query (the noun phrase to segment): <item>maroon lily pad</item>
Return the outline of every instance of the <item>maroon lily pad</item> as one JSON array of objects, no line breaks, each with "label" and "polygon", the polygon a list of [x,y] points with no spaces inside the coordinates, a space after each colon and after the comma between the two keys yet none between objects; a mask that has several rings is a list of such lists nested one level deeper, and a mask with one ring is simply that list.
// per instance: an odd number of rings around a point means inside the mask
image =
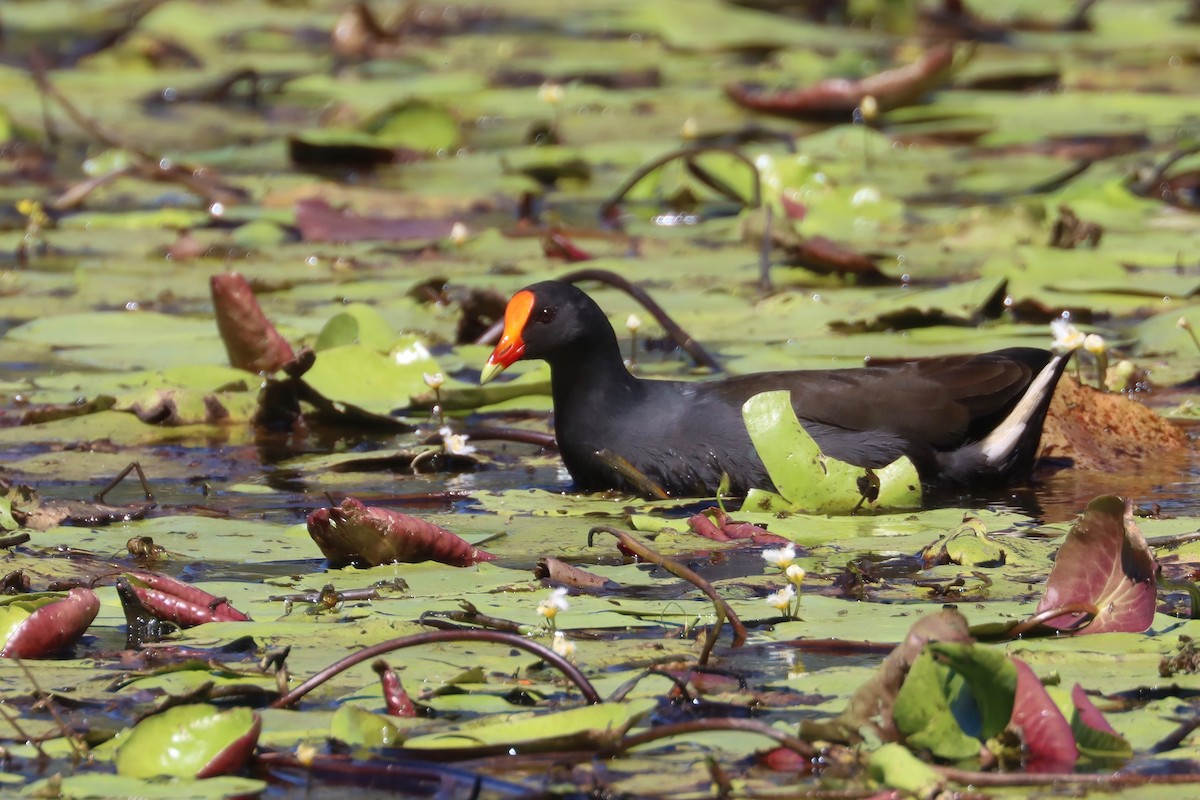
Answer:
[{"label": "maroon lily pad", "polygon": [[1045,592],[1036,610],[1040,614],[1055,608],[1068,607],[1073,610],[1046,621],[1050,627],[1069,630],[1077,627],[1091,614],[1092,620],[1081,632],[1094,633],[1115,631],[1140,632],[1148,628],[1154,616],[1158,566],[1132,516],[1132,504],[1114,495],[1097,497],[1088,506],[1083,516],[1073,524],[1058,554],[1047,581]]},{"label": "maroon lily pad", "polygon": [[396,562],[413,563],[431,560],[456,566],[470,566],[481,562],[494,560],[495,556],[472,546],[460,537],[436,525],[402,513],[378,507],[369,507],[354,498],[346,498],[338,507],[317,509],[307,517],[308,531],[333,568],[349,565],[367,567]]},{"label": "maroon lily pad", "polygon": [[362,216],[350,211],[334,209],[324,199],[312,198],[299,201],[296,205],[296,224],[304,241],[335,242],[353,242],[367,240],[394,241],[427,240],[443,239],[449,236],[455,220],[442,218],[395,218]]},{"label": "maroon lily pad", "polygon": [[96,594],[89,588],[73,588],[63,598],[50,595],[38,595],[11,598],[0,609],[0,631],[7,631],[0,657],[15,658],[43,658],[63,651],[79,640],[98,614],[100,602]]},{"label": "maroon lily pad", "polygon": [[1023,768],[1030,773],[1057,773],[1073,771],[1079,753],[1071,726],[1030,667],[1019,658],[1011,658],[1017,670],[1017,680],[1013,709],[1009,726],[1020,732],[1026,755]]}]

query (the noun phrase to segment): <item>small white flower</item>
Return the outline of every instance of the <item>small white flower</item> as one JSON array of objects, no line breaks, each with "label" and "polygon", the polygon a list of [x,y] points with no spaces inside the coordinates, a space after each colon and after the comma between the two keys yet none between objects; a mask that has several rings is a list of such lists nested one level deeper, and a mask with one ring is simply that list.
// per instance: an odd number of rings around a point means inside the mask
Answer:
[{"label": "small white flower", "polygon": [[437,390],[443,385],[445,378],[444,374],[440,372],[435,373],[423,373],[423,378],[424,382],[430,389]]},{"label": "small white flower", "polygon": [[642,323],[641,319],[636,314],[630,313],[625,324],[627,329],[632,333],[636,333],[639,329]]},{"label": "small white flower", "polygon": [[1094,355],[1099,355],[1105,352],[1106,347],[1106,343],[1103,337],[1097,334],[1088,334],[1083,341],[1083,348],[1088,352]]},{"label": "small white flower", "polygon": [[860,106],[863,118],[868,121],[874,120],[877,116],[879,112],[878,102],[875,96],[871,95],[867,95],[862,98]]},{"label": "small white flower", "polygon": [[562,102],[564,98],[564,91],[562,85],[556,82],[548,81],[542,84],[538,90],[538,100],[549,105],[556,105]]},{"label": "small white flower", "polygon": [[560,656],[569,660],[573,660],[576,652],[576,647],[575,643],[566,637],[564,633],[560,631],[555,631],[551,646],[553,651]]},{"label": "small white flower", "polygon": [[569,607],[569,603],[567,599],[567,588],[563,587],[559,587],[552,590],[547,598],[543,599],[539,604],[537,608],[538,613],[549,620],[552,620],[558,613],[567,611]]},{"label": "small white flower", "polygon": [[452,226],[448,237],[453,244],[457,245],[461,245],[465,243],[469,235],[469,229],[462,221],[456,221]]},{"label": "small white flower", "polygon": [[856,207],[871,204],[877,204],[881,202],[882,198],[881,192],[875,187],[868,186],[861,188],[855,192],[851,199],[851,206]]},{"label": "small white flower", "polygon": [[803,568],[796,564],[790,564],[785,571],[785,575],[791,586],[798,586],[802,584],[806,576],[806,572]]},{"label": "small white flower", "polygon": [[766,603],[770,606],[784,612],[788,611],[791,603],[796,595],[795,589],[790,583],[784,588],[770,594],[766,599]]},{"label": "small white flower", "polygon": [[764,550],[761,555],[764,561],[771,565],[776,566],[782,570],[786,570],[796,557],[796,551],[794,545],[789,545],[782,548]]},{"label": "small white flower", "polygon": [[1052,347],[1056,352],[1065,353],[1077,350],[1084,345],[1085,335],[1080,331],[1067,319],[1060,317],[1051,321],[1050,325],[1054,339]]},{"label": "small white flower", "polygon": [[438,431],[442,438],[444,451],[451,455],[469,455],[475,452],[476,448],[472,445],[468,444],[468,436],[465,434],[456,434],[447,426],[442,426]]},{"label": "small white flower", "polygon": [[691,140],[697,138],[699,134],[699,126],[695,118],[689,117],[684,122],[681,128],[681,137],[685,140]]}]

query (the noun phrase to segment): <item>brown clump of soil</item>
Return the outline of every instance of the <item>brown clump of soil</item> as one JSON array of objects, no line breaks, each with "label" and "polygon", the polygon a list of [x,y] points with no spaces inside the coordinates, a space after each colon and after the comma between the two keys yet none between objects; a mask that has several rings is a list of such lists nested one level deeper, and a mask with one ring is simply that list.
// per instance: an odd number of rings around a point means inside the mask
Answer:
[{"label": "brown clump of soil", "polygon": [[1075,469],[1109,471],[1128,467],[1129,460],[1140,460],[1183,449],[1189,445],[1189,439],[1182,430],[1136,400],[1119,393],[1105,393],[1091,387],[1081,385],[1073,376],[1065,375],[1060,380],[1045,423],[1041,440],[1041,457],[1046,458],[1070,458]]}]

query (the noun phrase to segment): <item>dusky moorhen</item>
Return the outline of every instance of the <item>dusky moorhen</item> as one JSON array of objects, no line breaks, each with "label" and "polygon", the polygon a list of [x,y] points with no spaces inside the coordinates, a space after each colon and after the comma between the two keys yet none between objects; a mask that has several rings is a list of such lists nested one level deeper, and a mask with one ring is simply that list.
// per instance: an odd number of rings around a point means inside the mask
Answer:
[{"label": "dusky moorhen", "polygon": [[639,379],[626,369],[613,328],[604,313],[586,293],[569,283],[545,280],[516,293],[507,304],[503,333],[480,376],[484,384],[519,359],[543,359],[550,365],[556,439],[565,465],[580,490],[640,489],[613,465],[613,455],[624,460],[672,496],[703,496],[715,493],[723,473],[730,475],[730,491],[741,494],[752,488],[774,488],[751,442],[740,413],[743,403],[757,393],[786,388],[800,422],[827,455],[862,467],[879,468],[904,455],[911,458],[926,486],[946,487],[1013,482],[1027,477],[1034,463],[1047,407],[1068,358],[1035,348],[1012,348],[977,355],[941,357],[848,369],[767,372],[701,382]]}]

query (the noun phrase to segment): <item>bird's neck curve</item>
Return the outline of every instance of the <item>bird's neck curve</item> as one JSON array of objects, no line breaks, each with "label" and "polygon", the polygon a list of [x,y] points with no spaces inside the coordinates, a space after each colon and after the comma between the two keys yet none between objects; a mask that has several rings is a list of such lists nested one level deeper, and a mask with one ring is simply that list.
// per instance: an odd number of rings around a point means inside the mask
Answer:
[{"label": "bird's neck curve", "polygon": [[550,364],[552,391],[557,425],[561,425],[570,417],[595,413],[604,405],[638,396],[640,381],[630,373],[626,367],[615,334],[605,318],[591,328],[590,336],[566,352],[546,361]]}]

